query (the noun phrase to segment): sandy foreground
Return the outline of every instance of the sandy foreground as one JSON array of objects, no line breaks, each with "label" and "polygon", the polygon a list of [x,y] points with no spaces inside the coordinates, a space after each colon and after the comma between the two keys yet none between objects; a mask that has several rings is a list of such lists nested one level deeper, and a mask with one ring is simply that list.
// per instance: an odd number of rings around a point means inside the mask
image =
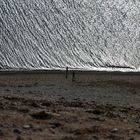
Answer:
[{"label": "sandy foreground", "polygon": [[0,140],[140,140],[140,75],[127,74],[97,73],[75,73],[75,77],[72,79],[72,73],[69,73],[67,80],[65,77],[65,72],[60,72],[56,73],[25,73],[12,74],[4,73],[0,74]]}]

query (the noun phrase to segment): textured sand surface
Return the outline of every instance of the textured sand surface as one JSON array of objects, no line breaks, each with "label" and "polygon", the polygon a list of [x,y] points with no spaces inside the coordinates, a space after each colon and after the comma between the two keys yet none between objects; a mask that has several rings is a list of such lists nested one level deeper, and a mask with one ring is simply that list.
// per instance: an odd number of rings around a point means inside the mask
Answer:
[{"label": "textured sand surface", "polygon": [[140,21],[140,0],[66,0],[2,0],[0,2],[0,61],[0,68],[40,68],[60,68],[64,68],[67,66],[73,68],[82,68],[91,69],[104,67],[105,68],[114,67],[127,69],[125,68],[140,69],[140,43],[139,39],[140,33],[140,29],[139,25]]}]

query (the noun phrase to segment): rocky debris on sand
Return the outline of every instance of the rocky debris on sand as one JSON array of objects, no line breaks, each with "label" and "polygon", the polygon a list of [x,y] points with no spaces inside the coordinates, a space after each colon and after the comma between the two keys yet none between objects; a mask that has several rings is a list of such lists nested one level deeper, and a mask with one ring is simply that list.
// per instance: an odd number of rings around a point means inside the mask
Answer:
[{"label": "rocky debris on sand", "polygon": [[24,113],[28,113],[30,110],[27,108],[19,108],[18,111]]},{"label": "rocky debris on sand", "polygon": [[60,139],[62,140],[74,140],[73,136],[66,136],[62,138]]},{"label": "rocky debris on sand", "polygon": [[93,119],[97,121],[101,121],[102,122],[106,120],[106,118],[101,116],[96,115],[88,117],[91,119]]},{"label": "rocky debris on sand", "polygon": [[124,138],[116,135],[111,134],[111,136],[110,134],[107,138],[110,140],[124,140]]},{"label": "rocky debris on sand", "polygon": [[0,123],[0,128],[3,127],[4,127],[3,124]]},{"label": "rocky debris on sand", "polygon": [[10,90],[9,89],[5,89],[5,91],[9,92]]},{"label": "rocky debris on sand", "polygon": [[35,132],[39,131],[42,132],[44,130],[40,127],[37,127],[33,128],[34,133]]},{"label": "rocky debris on sand", "polygon": [[44,102],[40,105],[50,107],[51,105],[51,103],[49,102]]},{"label": "rocky debris on sand", "polygon": [[127,123],[129,121],[126,119],[124,119],[123,122]]},{"label": "rocky debris on sand", "polygon": [[62,126],[62,124],[58,122],[53,122],[49,124],[52,125],[52,128],[57,128],[61,126]]},{"label": "rocky debris on sand", "polygon": [[40,105],[35,102],[32,102],[30,105],[33,107],[40,107]]},{"label": "rocky debris on sand", "polygon": [[25,124],[27,125],[23,125],[23,129],[28,129],[32,128],[32,125]]},{"label": "rocky debris on sand", "polygon": [[138,134],[140,135],[140,129],[136,129],[132,132]]},{"label": "rocky debris on sand", "polygon": [[1,102],[0,105],[0,109],[4,110],[3,109],[5,108],[3,104]]},{"label": "rocky debris on sand", "polygon": [[42,112],[39,112],[31,114],[31,116],[33,119],[42,120],[50,119],[54,116],[50,113],[46,113],[45,111],[40,111]]},{"label": "rocky debris on sand", "polygon": [[100,115],[104,114],[104,111],[100,109],[91,109],[86,111],[87,113],[91,113],[96,115]]},{"label": "rocky debris on sand", "polygon": [[93,140],[99,140],[99,137],[97,136],[93,136]]},{"label": "rocky debris on sand", "polygon": [[135,140],[133,137],[128,140]]},{"label": "rocky debris on sand", "polygon": [[115,128],[110,131],[112,132],[117,132],[118,130],[119,129]]},{"label": "rocky debris on sand", "polygon": [[25,139],[20,136],[17,136],[16,140],[23,140]]},{"label": "rocky debris on sand", "polygon": [[0,136],[3,136],[4,134],[1,128],[0,130]]},{"label": "rocky debris on sand", "polygon": [[22,131],[20,129],[16,128],[12,131],[17,134],[21,134]]}]

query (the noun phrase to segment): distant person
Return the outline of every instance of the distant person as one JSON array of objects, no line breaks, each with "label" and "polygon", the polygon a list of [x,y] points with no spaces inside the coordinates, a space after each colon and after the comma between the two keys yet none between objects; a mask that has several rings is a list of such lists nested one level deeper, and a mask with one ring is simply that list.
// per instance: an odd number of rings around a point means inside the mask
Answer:
[{"label": "distant person", "polygon": [[73,70],[72,77],[72,81],[75,81],[75,72]]},{"label": "distant person", "polygon": [[66,67],[66,80],[68,77],[68,67]]}]

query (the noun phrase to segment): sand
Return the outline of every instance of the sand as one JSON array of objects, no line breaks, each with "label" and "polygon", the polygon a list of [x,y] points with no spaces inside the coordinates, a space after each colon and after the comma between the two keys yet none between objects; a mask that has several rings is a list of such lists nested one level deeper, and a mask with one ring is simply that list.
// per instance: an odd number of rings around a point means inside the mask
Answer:
[{"label": "sand", "polygon": [[118,73],[78,72],[76,70],[74,80],[72,77],[72,72],[69,72],[67,80],[65,77],[65,71],[50,72],[47,71],[43,72],[34,72],[0,73],[0,140],[75,140],[98,140],[96,139],[105,140],[127,140],[131,139],[140,140],[140,75],[131,73],[126,74],[117,72]]}]

